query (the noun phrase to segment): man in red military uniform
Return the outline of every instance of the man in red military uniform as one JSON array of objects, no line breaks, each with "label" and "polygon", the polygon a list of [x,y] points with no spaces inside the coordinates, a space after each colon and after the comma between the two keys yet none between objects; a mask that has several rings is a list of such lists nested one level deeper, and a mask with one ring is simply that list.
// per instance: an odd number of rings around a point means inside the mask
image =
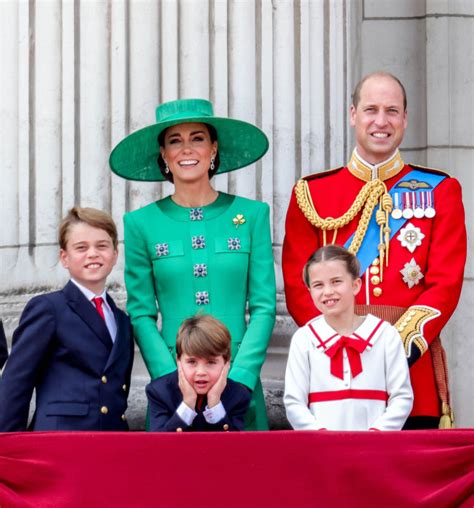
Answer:
[{"label": "man in red military uniform", "polygon": [[388,73],[375,73],[364,77],[355,89],[350,114],[350,121],[355,130],[356,147],[347,166],[308,176],[298,181],[293,191],[287,215],[282,264],[288,311],[300,327],[316,315],[316,311],[302,279],[302,268],[309,257],[317,248],[329,242],[344,245],[361,260],[363,288],[357,297],[358,311],[362,313],[371,312],[395,324],[402,338],[410,367],[411,379],[415,397],[413,410],[405,428],[434,428],[443,414],[441,426],[450,426],[452,415],[449,405],[444,355],[439,338],[440,332],[454,311],[459,299],[466,256],[466,235],[461,190],[458,181],[443,172],[404,163],[398,150],[407,125],[406,92],[398,79]]}]

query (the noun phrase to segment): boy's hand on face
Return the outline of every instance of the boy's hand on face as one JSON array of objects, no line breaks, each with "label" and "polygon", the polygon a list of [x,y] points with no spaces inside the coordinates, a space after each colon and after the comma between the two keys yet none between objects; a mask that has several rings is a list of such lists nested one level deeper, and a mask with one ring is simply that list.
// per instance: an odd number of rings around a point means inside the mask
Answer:
[{"label": "boy's hand on face", "polygon": [[230,369],[230,362],[228,361],[224,366],[218,379],[216,383],[212,386],[207,395],[207,407],[211,408],[217,405],[220,401],[221,396],[226,386],[228,373]]},{"label": "boy's hand on face", "polygon": [[194,389],[191,385],[187,380],[184,374],[180,359],[177,361],[178,371],[179,387],[181,392],[183,396],[183,402],[190,408],[194,410],[196,405],[197,395]]}]

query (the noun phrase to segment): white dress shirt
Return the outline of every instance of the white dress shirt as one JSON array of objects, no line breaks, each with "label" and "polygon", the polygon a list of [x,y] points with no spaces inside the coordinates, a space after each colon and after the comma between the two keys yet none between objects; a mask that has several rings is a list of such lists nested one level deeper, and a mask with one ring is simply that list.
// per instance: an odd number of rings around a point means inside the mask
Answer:
[{"label": "white dress shirt", "polygon": [[[203,413],[205,420],[210,424],[214,424],[220,421],[225,417],[226,413],[225,409],[221,401],[217,405],[211,408],[206,407]],[[186,424],[190,426],[197,415],[198,414],[183,401],[178,407],[176,411],[179,416]]]}]

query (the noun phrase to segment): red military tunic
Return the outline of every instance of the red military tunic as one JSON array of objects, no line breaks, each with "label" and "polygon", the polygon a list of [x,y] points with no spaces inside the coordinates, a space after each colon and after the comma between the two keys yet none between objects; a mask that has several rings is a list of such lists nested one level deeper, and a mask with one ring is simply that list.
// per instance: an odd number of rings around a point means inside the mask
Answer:
[{"label": "red military tunic", "polygon": [[[447,175],[432,191],[433,203],[436,213],[434,217],[410,218],[402,227],[410,226],[418,237],[418,244],[412,253],[398,238],[399,233],[395,234],[389,243],[388,267],[384,266],[382,282],[377,257],[362,277],[362,288],[356,299],[357,304],[374,306],[402,308],[403,313],[395,324],[403,340],[408,359],[412,364],[410,372],[414,395],[414,405],[411,416],[440,416],[440,406],[429,345],[436,339],[457,306],[461,290],[466,254],[466,233],[460,183]],[[383,181],[389,191],[404,176],[415,168],[404,164],[397,152],[391,159],[375,169],[366,165],[354,154],[347,167],[305,177],[314,206],[320,218],[339,217],[350,208],[363,186],[374,177]],[[311,224],[302,212],[293,191],[287,215],[282,262],[287,308],[297,324],[301,326],[319,314],[302,279],[303,266],[314,251],[323,245],[323,231]],[[335,243],[343,245],[356,230],[361,213],[346,225],[338,229]],[[327,244],[333,241],[333,231],[327,231]],[[426,174],[439,171],[415,167]]]}]

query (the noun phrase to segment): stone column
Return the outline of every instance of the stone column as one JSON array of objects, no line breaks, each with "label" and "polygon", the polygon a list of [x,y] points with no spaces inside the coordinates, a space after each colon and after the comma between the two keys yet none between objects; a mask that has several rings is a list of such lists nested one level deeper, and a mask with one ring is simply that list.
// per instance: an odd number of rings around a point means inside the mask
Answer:
[{"label": "stone column", "polygon": [[474,296],[472,252],[474,252],[474,219],[472,211],[474,196],[473,162],[474,156],[474,2],[458,0],[452,1],[426,0],[426,56],[427,152],[427,166],[442,168],[459,180],[462,185],[468,235],[468,255],[463,289],[459,305],[443,334],[447,338],[443,342],[446,348],[450,372],[450,386],[458,426],[470,427],[474,425],[474,406],[471,401],[474,388],[474,372],[471,365],[474,357],[474,343],[472,339]]},{"label": "stone column", "polygon": [[[474,189],[472,174],[474,138],[473,117],[474,79],[474,3],[461,0],[434,0],[418,1],[362,0],[360,18],[361,44],[359,58],[361,75],[379,69],[386,70],[398,76],[407,88],[409,124],[402,147],[403,157],[409,162],[442,169],[458,179],[462,185],[468,235],[468,253],[472,253],[474,232],[472,209]],[[471,338],[474,321],[472,310],[474,301],[473,266],[468,257],[462,294],[458,308],[443,332],[443,343],[447,352],[450,375],[450,387],[458,426],[471,427],[474,423],[474,408],[472,404],[474,377],[469,361],[474,355],[474,344]]]}]

